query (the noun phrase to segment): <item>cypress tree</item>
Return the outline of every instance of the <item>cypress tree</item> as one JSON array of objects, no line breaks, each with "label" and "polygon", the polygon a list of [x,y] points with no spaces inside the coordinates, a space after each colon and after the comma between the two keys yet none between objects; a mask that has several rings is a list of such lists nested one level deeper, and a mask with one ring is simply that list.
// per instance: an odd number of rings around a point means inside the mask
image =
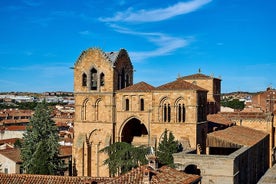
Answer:
[{"label": "cypress tree", "polygon": [[171,167],[174,167],[173,158],[172,154],[175,153],[179,152],[183,150],[182,146],[175,138],[171,131],[169,131],[169,137],[168,134],[168,130],[166,129],[163,134],[163,138],[162,139],[159,143],[157,152],[158,162],[162,165],[167,165]]},{"label": "cypress tree", "polygon": [[47,105],[45,101],[38,104],[35,110],[35,112],[28,125],[26,133],[24,133],[23,138],[23,142],[21,152],[21,157],[23,161],[23,167],[26,173],[33,174],[40,174],[51,175],[58,174],[60,163],[58,157],[59,148],[58,139],[59,139],[58,134],[58,130],[54,122],[51,118],[51,112]]}]

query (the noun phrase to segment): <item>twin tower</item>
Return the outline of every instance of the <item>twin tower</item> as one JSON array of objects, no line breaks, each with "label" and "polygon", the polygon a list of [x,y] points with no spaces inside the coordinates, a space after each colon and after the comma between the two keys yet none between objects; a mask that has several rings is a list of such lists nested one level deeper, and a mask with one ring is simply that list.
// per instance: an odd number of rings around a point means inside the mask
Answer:
[{"label": "twin tower", "polygon": [[108,167],[102,163],[108,156],[98,151],[115,142],[126,142],[135,145],[142,145],[153,146],[159,143],[166,129],[172,132],[176,139],[182,143],[184,149],[201,147],[204,153],[206,135],[208,130],[206,118],[207,114],[215,113],[219,111],[220,103],[220,79],[205,75],[200,73],[178,78],[174,81],[155,87],[145,82],[140,82],[133,85],[133,66],[126,50],[122,49],[117,52],[104,52],[99,49],[88,49],[80,55],[74,66],[74,85],[75,107],[74,134],[73,152],[72,154],[74,167],[77,175],[81,176],[104,177],[109,176]]}]

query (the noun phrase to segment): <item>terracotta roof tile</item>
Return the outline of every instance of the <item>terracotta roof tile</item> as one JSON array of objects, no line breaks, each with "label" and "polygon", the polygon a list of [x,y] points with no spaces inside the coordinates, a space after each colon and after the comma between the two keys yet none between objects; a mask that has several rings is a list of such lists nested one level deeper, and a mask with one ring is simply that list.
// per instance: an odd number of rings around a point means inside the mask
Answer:
[{"label": "terracotta roof tile", "polygon": [[212,142],[218,144],[220,141],[220,143],[224,143],[226,145],[233,145],[233,147],[251,146],[255,144],[267,136],[268,136],[268,134],[264,132],[253,129],[247,127],[239,126],[232,126],[232,127],[225,128],[227,129],[217,131],[207,134],[207,143],[210,147],[212,143]]},{"label": "terracotta roof tile", "polygon": [[174,81],[160,86],[155,89],[160,90],[190,90],[205,91],[209,91],[205,89],[191,83],[187,82],[186,81],[181,79],[178,79]]},{"label": "terracotta roof tile", "polygon": [[202,74],[203,73],[197,73],[195,74],[194,74],[186,76],[181,77],[181,79],[189,80],[196,79],[213,79],[214,77]]},{"label": "terracotta roof tile", "polygon": [[127,92],[125,91],[136,92],[147,92],[151,91],[155,89],[156,88],[150,85],[145,82],[141,81],[143,82],[140,82],[136,84],[129,86],[118,91]]},{"label": "terracotta roof tile", "polygon": [[79,177],[63,176],[43,175],[37,175],[19,174],[0,174],[0,183],[3,184],[12,184],[10,183],[19,184],[79,184],[96,183],[100,183],[101,181],[110,180],[110,178],[101,178],[83,177]]},{"label": "terracotta roof tile", "polygon": [[0,154],[1,154],[10,159],[11,160],[12,160],[17,163],[22,163],[22,161],[20,157],[20,149],[12,148],[13,149],[8,149],[0,150]]},{"label": "terracotta roof tile", "polygon": [[263,112],[221,112],[218,114],[220,114],[228,118],[232,118],[245,119],[266,119],[268,114],[267,114]]},{"label": "terracotta roof tile", "polygon": [[0,146],[1,144],[5,144],[5,143],[13,145],[17,140],[21,140],[19,141],[23,140],[19,138],[11,138],[9,139],[1,139],[0,142]]},{"label": "terracotta roof tile", "polygon": [[234,122],[233,122],[228,118],[224,116],[223,116],[220,114],[208,114],[207,116],[207,120],[214,123],[219,124],[225,125],[228,126],[233,125]]},{"label": "terracotta roof tile", "polygon": [[59,148],[59,152],[60,156],[68,156],[72,155],[72,146],[60,146]]},{"label": "terracotta roof tile", "polygon": [[144,179],[147,179],[143,177],[148,177],[148,175],[144,175],[145,172],[150,172],[150,175],[152,175],[150,183],[155,184],[162,184],[166,183],[171,184],[188,184],[196,182],[194,181],[198,181],[202,178],[201,177],[197,175],[187,174],[183,172],[175,170],[175,169],[165,166],[162,167],[157,170],[152,170],[149,166],[145,165],[134,169],[130,171],[107,182],[103,182],[103,183],[108,184],[126,184],[124,183],[130,184],[143,183]]},{"label": "terracotta roof tile", "polygon": [[27,127],[25,126],[7,126],[6,125],[5,130],[12,131],[26,131]]}]

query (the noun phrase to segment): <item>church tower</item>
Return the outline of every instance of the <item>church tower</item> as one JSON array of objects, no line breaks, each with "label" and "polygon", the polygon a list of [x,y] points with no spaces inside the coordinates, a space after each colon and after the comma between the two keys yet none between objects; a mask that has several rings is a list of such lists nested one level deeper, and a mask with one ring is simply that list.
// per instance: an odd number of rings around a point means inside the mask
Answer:
[{"label": "church tower", "polygon": [[74,88],[75,104],[74,139],[72,157],[73,155],[73,162],[78,176],[87,176],[100,177],[109,175],[107,167],[103,165],[103,161],[107,158],[104,154],[98,151],[115,142],[115,136],[116,122],[115,118],[116,112],[115,91],[122,89],[133,84],[133,67],[127,52],[123,49],[117,52],[104,52],[100,49],[94,48],[83,51],[74,66]]}]

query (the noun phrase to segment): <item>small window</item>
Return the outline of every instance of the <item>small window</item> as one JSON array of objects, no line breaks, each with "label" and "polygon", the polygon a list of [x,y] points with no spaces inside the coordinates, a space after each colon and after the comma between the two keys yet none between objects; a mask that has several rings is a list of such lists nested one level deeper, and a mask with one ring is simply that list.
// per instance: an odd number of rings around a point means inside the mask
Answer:
[{"label": "small window", "polygon": [[129,99],[126,99],[125,102],[125,110],[128,111],[129,111]]},{"label": "small window", "polygon": [[97,70],[94,68],[92,68],[91,71],[91,90],[97,90],[97,79],[98,81],[97,76]]},{"label": "small window", "polygon": [[105,77],[104,73],[101,73],[100,76],[100,85],[103,86],[104,86],[105,80],[104,82],[105,78],[103,77]]},{"label": "small window", "polygon": [[82,86],[87,86],[87,75],[84,73],[83,72],[82,79]]},{"label": "small window", "polygon": [[140,110],[143,111],[144,111],[144,99],[140,99]]}]

